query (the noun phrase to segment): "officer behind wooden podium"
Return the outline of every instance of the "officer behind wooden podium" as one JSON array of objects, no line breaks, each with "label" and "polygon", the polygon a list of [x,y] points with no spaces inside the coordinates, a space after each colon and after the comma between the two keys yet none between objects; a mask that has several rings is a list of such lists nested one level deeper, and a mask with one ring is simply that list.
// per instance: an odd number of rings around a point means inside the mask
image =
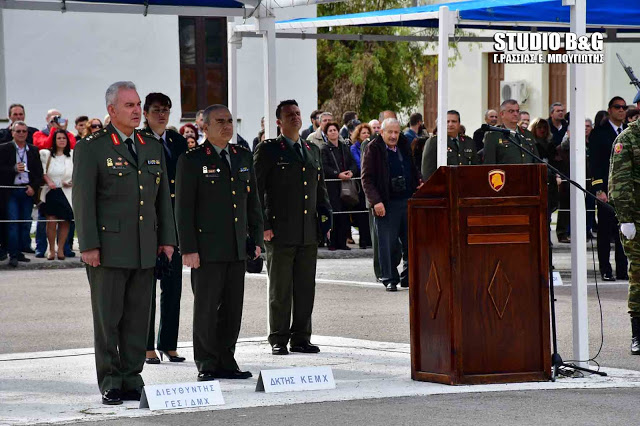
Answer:
[{"label": "officer behind wooden podium", "polygon": [[[262,204],[264,221],[264,236],[267,252],[267,267],[269,278],[269,341],[274,355],[288,355],[287,342],[292,352],[317,353],[321,349],[310,343],[311,333],[311,321],[315,292],[315,276],[319,233],[328,234],[331,221],[331,207],[325,185],[319,148],[315,144],[300,140],[299,133],[302,123],[299,106],[295,100],[288,100],[280,103],[276,110],[277,123],[283,133],[276,139],[266,140],[258,146],[254,159],[260,200]],[[323,224],[319,232],[318,223]]]},{"label": "officer behind wooden podium", "polygon": [[263,226],[261,209],[257,194],[252,152],[240,146],[228,144],[233,135],[233,118],[225,105],[213,105],[204,110],[204,130],[208,138],[203,144],[190,150],[178,160],[176,179],[176,212],[178,232],[184,265],[192,268],[191,279],[194,298],[193,339],[195,361],[199,372],[198,381],[214,380],[218,378],[235,379],[246,379],[253,375],[248,371],[240,371],[234,357],[235,348],[241,325],[244,289],[245,261],[248,250],[255,259],[261,254]]},{"label": "officer behind wooden podium", "polygon": [[175,228],[162,146],[151,133],[135,130],[141,119],[141,102],[133,82],[117,82],[108,87],[106,94],[106,102],[111,124],[101,131],[94,133],[77,144],[74,154],[73,189],[73,202],[78,238],[90,285],[94,327],[95,356],[98,381],[104,404],[121,404],[123,400],[139,400],[143,380],[140,376],[144,363],[156,255],[162,251],[171,259],[176,241]]},{"label": "officer behind wooden podium", "polygon": [[[508,136],[503,133],[494,131],[492,132],[486,132],[484,138],[484,164],[518,164],[535,163],[536,161],[532,156],[523,152],[519,147],[515,145],[516,136],[512,135]],[[500,107],[500,116],[504,127],[518,133],[517,142],[524,148],[538,156],[538,153],[533,135],[527,130],[522,130],[518,125],[520,111],[518,102],[512,99],[508,99],[503,102]]]},{"label": "officer behind wooden podium", "polygon": [[[447,112],[447,165],[475,165],[479,164],[475,143],[472,139],[460,134],[460,115],[458,111],[451,110]],[[428,179],[437,169],[437,136],[435,135],[430,137],[426,143],[421,160],[421,169],[424,180]]]}]

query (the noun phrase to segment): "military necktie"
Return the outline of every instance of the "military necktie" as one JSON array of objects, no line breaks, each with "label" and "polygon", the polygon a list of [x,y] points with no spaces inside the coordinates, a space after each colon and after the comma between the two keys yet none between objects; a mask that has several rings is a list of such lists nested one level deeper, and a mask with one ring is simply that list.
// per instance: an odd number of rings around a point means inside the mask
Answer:
[{"label": "military necktie", "polygon": [[294,143],[294,147],[300,159],[304,161],[304,157],[302,151],[301,145],[298,143]]},{"label": "military necktie", "polygon": [[459,152],[460,148],[459,141],[457,138],[453,138],[453,142],[454,142]]},{"label": "military necktie", "polygon": [[226,165],[229,171],[231,170],[231,168],[230,161],[228,157],[227,158],[228,154],[226,151],[227,150],[222,150],[220,153],[221,156],[225,165]]},{"label": "military necktie", "polygon": [[128,138],[125,140],[125,144],[127,145],[128,150],[132,156],[137,165],[138,162],[138,156],[133,147],[133,140],[129,138]]},{"label": "military necktie", "polygon": [[618,135],[621,133],[622,129],[621,127],[618,127],[617,132]]},{"label": "military necktie", "polygon": [[163,146],[164,146],[166,153],[167,156],[170,160],[172,156],[167,142],[166,139],[162,138],[161,138]]}]

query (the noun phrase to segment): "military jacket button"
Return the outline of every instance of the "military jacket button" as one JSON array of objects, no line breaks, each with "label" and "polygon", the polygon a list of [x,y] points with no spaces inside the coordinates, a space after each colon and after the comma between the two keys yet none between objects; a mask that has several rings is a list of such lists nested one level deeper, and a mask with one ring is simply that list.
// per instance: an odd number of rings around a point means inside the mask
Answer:
[{"label": "military jacket button", "polygon": [[139,218],[140,222],[141,221],[143,220],[143,216],[141,215]]},{"label": "military jacket button", "polygon": [[144,206],[144,202],[142,199],[140,202],[141,207],[143,204]]}]

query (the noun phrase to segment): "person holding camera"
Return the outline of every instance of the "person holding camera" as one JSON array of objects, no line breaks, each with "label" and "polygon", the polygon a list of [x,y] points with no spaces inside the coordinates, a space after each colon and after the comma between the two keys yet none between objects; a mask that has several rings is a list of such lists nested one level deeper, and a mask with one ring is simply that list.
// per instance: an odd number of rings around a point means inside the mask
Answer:
[{"label": "person holding camera", "polygon": [[[408,287],[408,236],[407,227],[408,199],[422,183],[420,173],[414,164],[407,138],[402,134],[399,121],[393,117],[383,120],[381,133],[369,143],[362,164],[362,183],[367,199],[372,206],[378,239],[378,253],[382,276],[382,281],[388,291],[396,291],[398,283],[403,287]],[[392,259],[393,248],[399,238],[401,243],[403,266],[400,276]]]},{"label": "person holding camera", "polygon": [[56,131],[60,129],[66,131],[70,142],[70,147],[72,150],[75,148],[76,140],[75,136],[71,133],[67,131],[68,122],[67,118],[63,118],[61,113],[56,109],[50,109],[47,113],[46,119],[47,123],[47,126],[33,135],[33,139],[34,145],[40,149],[51,149],[54,145],[54,135]]}]

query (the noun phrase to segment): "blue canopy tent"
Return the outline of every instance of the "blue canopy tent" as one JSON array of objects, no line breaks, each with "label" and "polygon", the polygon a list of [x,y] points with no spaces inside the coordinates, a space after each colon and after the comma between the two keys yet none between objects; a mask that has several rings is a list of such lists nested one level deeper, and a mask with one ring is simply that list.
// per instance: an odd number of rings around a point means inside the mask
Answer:
[{"label": "blue canopy tent", "polygon": [[[486,29],[525,30],[552,31],[569,30],[570,18],[569,8],[560,0],[470,0],[460,2],[446,3],[449,10],[457,15],[457,28]],[[431,28],[438,27],[438,12],[443,3],[423,6],[332,16],[286,20],[277,22],[276,29],[298,29],[354,25],[361,26],[387,26]],[[637,31],[640,27],[640,3],[636,0],[616,0],[605,2],[598,0],[586,0],[587,11],[586,18],[587,28],[593,31],[615,28],[621,31],[630,29]]]},{"label": "blue canopy tent", "polygon": [[[384,26],[430,28],[438,28],[438,128],[446,128],[446,112],[448,108],[448,46],[456,28],[525,31],[570,31],[580,36],[590,31],[607,31],[606,41],[616,40],[616,32],[636,32],[640,30],[640,0],[613,0],[606,2],[595,0],[472,0],[460,2],[333,16],[287,20],[274,23],[275,31],[289,31],[281,36],[289,38],[329,38],[335,40],[377,40],[370,35],[314,34],[303,33],[322,27],[355,26]],[[584,233],[576,232],[571,241],[572,267],[573,358],[586,367],[589,357],[588,332],[586,240]],[[585,186],[585,128],[581,123],[585,116],[585,65],[573,64],[569,65],[572,146],[571,144],[571,179]],[[585,205],[583,195],[571,187],[571,229],[585,229]],[[446,166],[446,132],[438,132],[438,166]],[[248,32],[256,31],[259,26],[241,24],[233,29],[240,38]],[[396,41],[426,40],[426,37],[397,36]],[[384,36],[378,40],[393,41],[395,36]],[[615,41],[639,41],[622,37]],[[230,92],[235,91],[234,87],[230,84]],[[301,30],[295,34],[290,30]]]}]

